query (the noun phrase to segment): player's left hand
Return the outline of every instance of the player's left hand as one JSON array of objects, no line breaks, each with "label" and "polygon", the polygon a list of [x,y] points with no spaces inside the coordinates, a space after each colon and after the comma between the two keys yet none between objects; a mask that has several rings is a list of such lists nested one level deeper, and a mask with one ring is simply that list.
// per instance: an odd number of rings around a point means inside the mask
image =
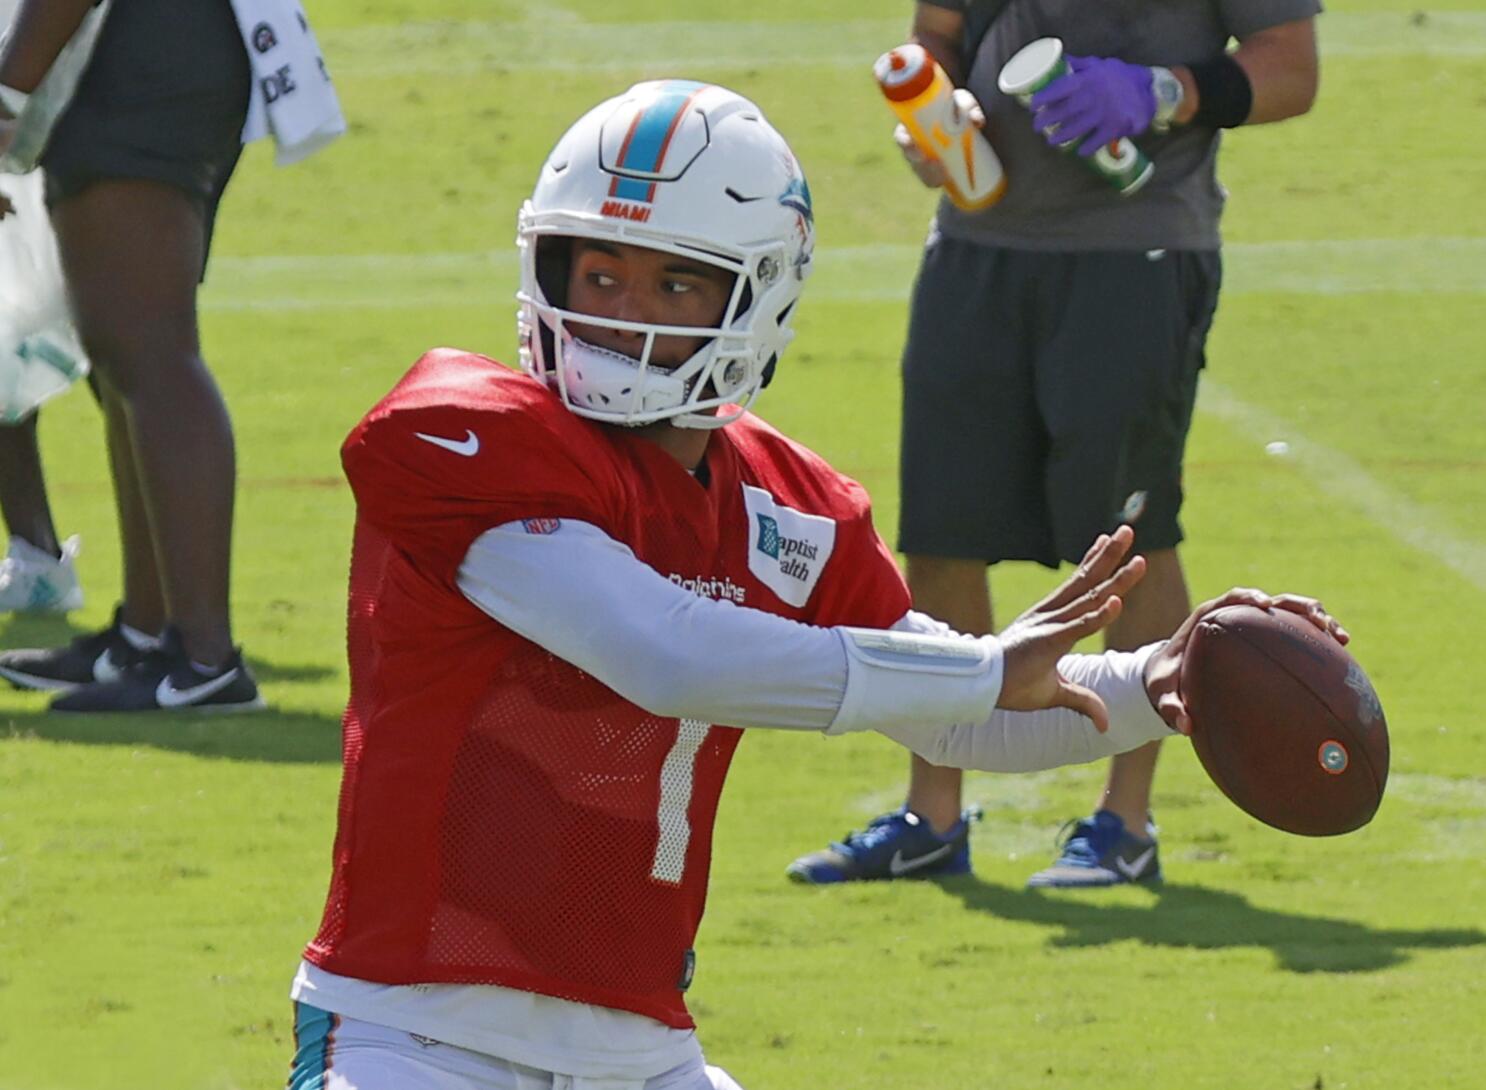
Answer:
[{"label": "player's left hand", "polygon": [[1218,598],[1202,603],[1194,610],[1162,648],[1150,657],[1145,668],[1145,686],[1151,704],[1173,730],[1190,735],[1193,722],[1181,696],[1180,681],[1185,652],[1198,623],[1209,614],[1228,605],[1248,605],[1263,609],[1282,609],[1298,614],[1343,644],[1349,643],[1350,635],[1324,608],[1317,599],[1291,594],[1270,595],[1254,588],[1234,588]]},{"label": "player's left hand", "polygon": [[1070,72],[1034,95],[1030,103],[1035,127],[1051,145],[1059,146],[1079,140],[1078,154],[1086,158],[1113,141],[1147,132],[1155,116],[1157,107],[1150,68],[1110,58],[1068,56]]},{"label": "player's left hand", "polygon": [[1143,556],[1126,559],[1135,537],[1129,526],[1122,526],[1110,535],[1101,535],[1086,554],[1076,571],[1054,592],[1023,614],[998,636],[1004,655],[1004,676],[998,707],[1026,711],[1065,706],[1090,718],[1101,732],[1108,730],[1108,708],[1093,691],[1065,680],[1057,670],[1058,661],[1079,641],[1103,629],[1120,614],[1123,595],[1143,577],[1146,565]]},{"label": "player's left hand", "polygon": [[9,215],[15,212],[15,207],[6,194],[0,190],[0,221],[2,221]]}]

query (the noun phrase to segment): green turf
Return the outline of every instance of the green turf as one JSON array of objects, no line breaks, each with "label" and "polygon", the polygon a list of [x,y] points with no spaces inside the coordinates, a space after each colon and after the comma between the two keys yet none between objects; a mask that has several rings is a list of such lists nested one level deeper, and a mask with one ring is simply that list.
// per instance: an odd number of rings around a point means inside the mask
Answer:
[{"label": "green turf", "polygon": [[[1317,592],[1351,627],[1391,717],[1395,774],[1378,820],[1348,838],[1310,842],[1264,829],[1221,800],[1183,744],[1169,746],[1156,788],[1167,888],[1077,896],[1023,892],[1061,820],[1089,806],[1101,769],[970,780],[988,815],[976,833],[976,879],[815,891],[783,882],[783,864],[899,800],[907,761],[886,741],[758,734],[745,740],[724,802],[694,1001],[708,1053],[749,1087],[1429,1090],[1478,1085],[1486,1062],[1486,774],[1474,666],[1486,600],[1485,204],[1477,133],[1486,81],[1486,10],[1469,3],[1337,2],[1322,22],[1323,98],[1306,120],[1229,137],[1221,162],[1231,192],[1227,283],[1187,468],[1187,564],[1198,595],[1241,582]],[[317,0],[311,5],[353,125],[352,137],[305,166],[277,172],[265,148],[250,151],[224,205],[205,313],[206,346],[234,414],[242,473],[234,580],[236,627],[275,711],[249,720],[49,720],[40,697],[0,694],[0,1090],[223,1090],[280,1085],[289,1059],[288,980],[324,897],[338,776],[344,588],[352,505],[337,473],[343,433],[424,347],[446,342],[513,356],[513,214],[552,138],[587,105],[642,75],[714,77],[756,97],[797,147],[816,192],[822,263],[799,315],[800,338],[761,410],[869,485],[884,533],[896,523],[897,360],[915,251],[933,204],[896,160],[867,65],[906,25],[907,3],[762,0],[751,5],[693,2],[680,23],[670,3],[576,0],[560,7],[479,0]],[[84,534],[85,627],[105,621],[118,587],[118,560],[96,412],[77,393],[45,412],[42,435],[61,529]],[[1019,564],[993,580],[1003,616],[1049,586],[1049,572]],[[0,645],[62,638],[62,622],[0,619]]]}]

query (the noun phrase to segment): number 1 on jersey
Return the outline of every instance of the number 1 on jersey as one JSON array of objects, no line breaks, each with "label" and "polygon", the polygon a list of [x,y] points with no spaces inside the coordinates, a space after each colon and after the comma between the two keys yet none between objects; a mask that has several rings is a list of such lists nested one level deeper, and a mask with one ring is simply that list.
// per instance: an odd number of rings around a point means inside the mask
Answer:
[{"label": "number 1 on jersey", "polygon": [[653,880],[679,886],[683,875],[691,832],[688,815],[694,782],[696,757],[712,726],[699,720],[683,719],[679,725],[676,740],[666,757],[661,770],[658,815],[659,834],[651,873]]}]

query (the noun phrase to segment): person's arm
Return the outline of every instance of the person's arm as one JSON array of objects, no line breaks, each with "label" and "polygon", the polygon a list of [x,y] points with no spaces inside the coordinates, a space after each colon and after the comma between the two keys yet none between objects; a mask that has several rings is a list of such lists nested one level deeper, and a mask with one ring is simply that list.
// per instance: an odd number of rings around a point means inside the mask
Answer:
[{"label": "person's arm", "polygon": [[996,637],[963,637],[932,618],[910,611],[891,631],[816,627],[692,593],[660,575],[619,542],[587,523],[565,520],[536,534],[519,521],[486,531],[469,549],[457,579],[462,594],[496,621],[588,673],[634,703],[657,715],[741,726],[764,726],[840,733],[875,730],[940,765],[1001,771],[1027,771],[1095,760],[1192,727],[1178,690],[1182,655],[1198,620],[1208,612],[1236,603],[1292,609],[1345,640],[1346,636],[1313,600],[1240,589],[1199,606],[1170,640],[1132,652],[1069,656],[1072,645],[1118,616],[1120,598],[1144,570],[1140,559],[1121,564],[1133,538],[1127,527],[1095,543],[1072,578]]},{"label": "person's arm", "polygon": [[[636,557],[629,548],[590,524],[566,519],[551,533],[530,533],[520,521],[488,530],[472,544],[458,573],[458,587],[469,600],[501,624],[603,682],[630,701],[658,715],[735,725],[843,732],[871,728],[897,698],[875,674],[901,674],[904,692],[922,699],[926,713],[944,722],[993,707],[999,693],[1000,651],[995,642],[903,637],[905,658],[927,672],[895,671],[891,656],[852,645],[845,630],[805,625],[756,609],[698,595],[661,575]],[[938,668],[943,681],[933,685],[925,674]]]},{"label": "person's arm", "polygon": [[[1231,58],[1247,75],[1252,104],[1242,123],[1248,125],[1271,123],[1302,115],[1312,109],[1319,87],[1319,63],[1314,18],[1305,18],[1270,27],[1242,37]],[[1191,124],[1200,110],[1201,92],[1191,66],[1177,66],[1170,69],[1183,86],[1183,99],[1173,118],[1175,124]]]},{"label": "person's arm", "polygon": [[[953,99],[956,109],[978,127],[985,124],[984,112],[969,90],[962,86],[964,75],[961,62],[961,49],[965,24],[963,0],[944,0],[938,3],[921,0],[916,5],[909,39],[923,46],[944,70],[955,87]],[[899,124],[894,129],[894,140],[913,172],[927,188],[942,188],[949,176],[938,159],[928,157],[917,146],[905,125]]]},{"label": "person's arm", "polygon": [[956,86],[963,86],[964,73],[962,69],[961,53],[964,28],[963,2],[959,0],[945,0],[941,3],[920,1],[916,3],[910,33],[910,41],[922,45],[939,64]]},{"label": "person's arm", "polygon": [[1008,632],[1007,639],[963,637],[945,630],[899,631],[812,626],[693,593],[644,564],[624,545],[588,523],[566,519],[536,529],[518,521],[487,530],[470,546],[458,571],[458,587],[471,602],[506,627],[583,670],[634,703],[658,715],[734,725],[823,730],[833,734],[878,729],[909,721],[936,724],[984,720],[997,705],[1019,708],[1070,706],[1102,720],[1106,711],[1096,696],[1056,675],[1057,661],[1074,643],[1108,624],[1118,613],[1118,596],[1139,578],[1144,562],[1122,563],[1131,541],[1128,532],[1101,540],[1074,576]]},{"label": "person's arm", "polygon": [[[1351,637],[1315,599],[1291,594],[1271,595],[1252,588],[1235,588],[1220,597],[1198,605],[1169,639],[1131,652],[1107,651],[1099,655],[1067,655],[1058,661],[1057,672],[1069,682],[1095,692],[1107,710],[1107,730],[1098,730],[1090,719],[1065,706],[1020,712],[999,708],[984,720],[949,725],[899,724],[878,730],[938,766],[1004,772],[1027,772],[1087,762],[1122,753],[1175,733],[1190,734],[1194,726],[1180,690],[1184,655],[1200,620],[1209,614],[1235,604],[1295,613],[1345,645]],[[905,620],[917,632],[943,631],[944,625],[913,613]],[[1001,634],[1008,644],[1025,616]]]},{"label": "person's arm", "polygon": [[76,32],[88,10],[94,5],[95,0],[22,0],[0,54],[0,84],[27,94],[35,91],[64,47]]},{"label": "person's arm", "polygon": [[[1108,729],[1100,731],[1089,717],[1064,707],[1023,712],[997,708],[988,718],[945,725],[922,721],[898,723],[877,730],[937,766],[1000,772],[1028,772],[1099,760],[1171,735],[1173,730],[1153,706],[1144,681],[1147,664],[1163,645],[1153,644],[1132,652],[1107,652],[1097,655],[1067,655],[1058,661],[1058,673],[1067,680],[1095,692],[1108,710]],[[947,632],[947,627],[922,614],[910,614],[903,626],[924,635]]]},{"label": "person's arm", "polygon": [[1073,140],[1080,155],[1089,156],[1113,141],[1179,125],[1224,128],[1278,121],[1307,112],[1314,101],[1319,81],[1314,17],[1305,17],[1239,34],[1239,50],[1199,62],[1167,68],[1130,63],[1116,58],[1068,56],[1069,73],[1032,96],[1033,125],[1052,144],[1062,146]]}]

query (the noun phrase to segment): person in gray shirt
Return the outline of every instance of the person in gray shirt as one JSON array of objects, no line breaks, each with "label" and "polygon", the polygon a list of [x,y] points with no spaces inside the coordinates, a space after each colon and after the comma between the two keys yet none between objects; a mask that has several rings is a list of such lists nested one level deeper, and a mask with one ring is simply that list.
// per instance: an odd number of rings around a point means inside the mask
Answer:
[{"label": "person in gray shirt", "polygon": [[[980,124],[1007,171],[1008,191],[994,206],[968,213],[941,199],[915,284],[903,362],[900,547],[916,606],[971,634],[994,630],[986,567],[1003,560],[1078,561],[1087,541],[1121,523],[1131,524],[1149,571],[1105,636],[1109,649],[1130,649],[1169,635],[1191,609],[1179,555],[1182,456],[1220,283],[1219,224],[1225,193],[1215,174],[1222,129],[1284,120],[1309,111],[1318,86],[1314,0],[919,0],[912,31],[955,81],[957,105]],[[961,773],[914,758],[906,805],[789,866],[790,878],[815,883],[969,872],[968,810],[961,812]],[[1114,758],[1094,814],[1067,825],[1055,863],[1031,877],[1029,885],[1091,887],[1161,880],[1149,800],[1159,748],[1155,744]],[[1026,44],[1047,36],[1061,38],[1071,70],[1024,105],[997,88],[1002,65]],[[1124,197],[1079,158],[1127,136],[1155,163],[1150,181]],[[899,146],[926,185],[943,185],[943,168],[918,154],[900,127]]]}]

